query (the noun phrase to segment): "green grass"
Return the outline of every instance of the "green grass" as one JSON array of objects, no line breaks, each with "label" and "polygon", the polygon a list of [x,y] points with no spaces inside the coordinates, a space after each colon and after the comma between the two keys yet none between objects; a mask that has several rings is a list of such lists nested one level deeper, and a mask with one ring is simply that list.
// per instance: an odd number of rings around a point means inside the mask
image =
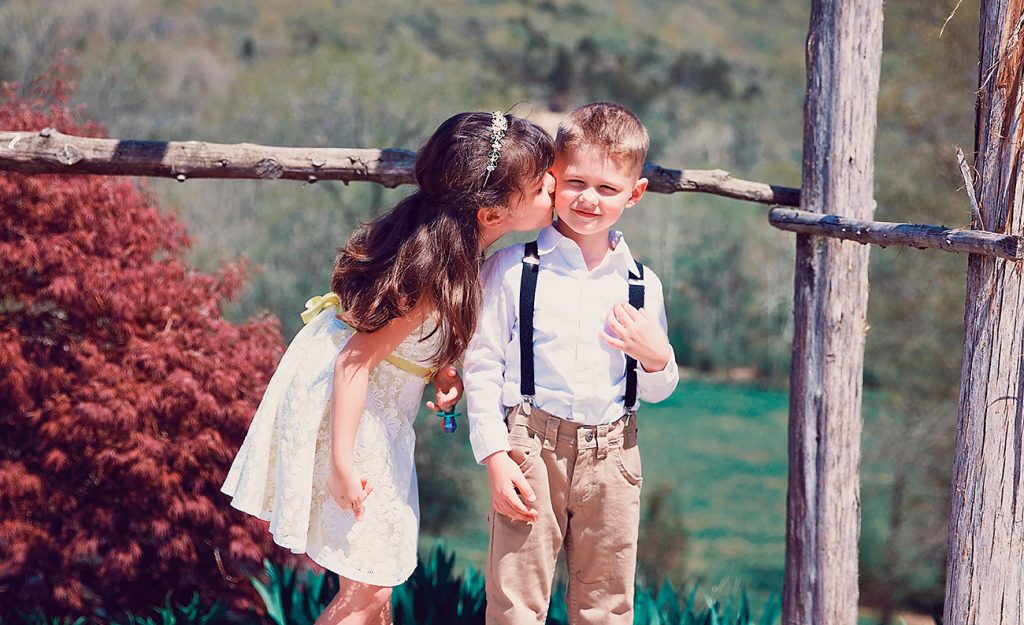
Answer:
[{"label": "green grass", "polygon": [[[698,582],[720,596],[748,591],[752,605],[765,605],[772,594],[782,593],[785,555],[788,393],[784,390],[690,378],[681,382],[672,396],[658,405],[644,405],[639,416],[639,433],[643,462],[645,498],[662,482],[673,486],[674,507],[683,518],[688,540],[684,557],[685,579],[672,579],[673,584]],[[461,531],[441,537],[424,535],[420,545],[424,556],[440,542],[458,553],[461,569],[471,563],[480,570],[485,561],[487,545],[486,516],[489,503],[485,470],[481,467],[466,467],[467,487],[472,487],[476,503],[470,519]],[[874,430],[881,397],[868,391],[864,406],[864,449],[879,435]],[[889,463],[882,459],[861,466],[863,484],[885,483],[889,478]],[[885,513],[884,502],[864,502],[866,511]],[[460,430],[457,444],[469,445],[466,434]],[[872,617],[863,614],[861,623],[875,622]]]},{"label": "green grass", "polygon": [[[787,393],[699,380],[683,380],[670,398],[657,405],[644,405],[639,416],[640,441],[643,459],[645,493],[661,482],[669,482],[674,490],[676,508],[681,512],[689,540],[684,560],[690,578],[714,585],[724,582],[740,584],[757,595],[781,591],[783,573],[785,532]],[[441,537],[424,536],[420,547],[425,553],[441,540],[465,562],[482,568],[487,550],[486,514],[489,502],[485,472],[482,467],[471,467],[467,478],[477,500],[471,518],[462,531]],[[460,431],[459,444],[469,445],[465,435]]]},{"label": "green grass", "polygon": [[714,584],[731,578],[759,591],[777,592],[781,589],[785,542],[787,393],[697,380],[685,380],[671,397],[657,405],[644,406],[640,418],[640,438],[646,487],[666,482],[672,485],[689,539],[685,562],[689,574]]}]

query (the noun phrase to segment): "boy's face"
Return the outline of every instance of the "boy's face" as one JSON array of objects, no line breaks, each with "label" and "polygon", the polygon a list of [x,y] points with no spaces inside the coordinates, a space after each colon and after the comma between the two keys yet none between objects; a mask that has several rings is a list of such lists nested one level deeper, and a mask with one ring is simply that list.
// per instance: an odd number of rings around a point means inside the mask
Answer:
[{"label": "boy's face", "polygon": [[618,220],[624,209],[636,204],[642,197],[647,185],[647,179],[637,177],[630,167],[608,156],[598,148],[589,145],[565,150],[556,157],[552,172],[555,178],[555,209],[560,222],[579,235],[606,235]]}]

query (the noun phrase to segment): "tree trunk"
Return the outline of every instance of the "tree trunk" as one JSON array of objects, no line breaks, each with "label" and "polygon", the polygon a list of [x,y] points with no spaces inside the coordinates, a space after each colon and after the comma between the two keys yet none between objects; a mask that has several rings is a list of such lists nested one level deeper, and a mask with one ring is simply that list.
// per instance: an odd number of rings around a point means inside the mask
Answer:
[{"label": "tree trunk", "polygon": [[[859,482],[862,376],[868,282],[868,246],[800,233],[797,237],[795,292],[795,319],[790,396],[789,453],[789,484],[787,500],[787,551],[782,621],[788,625],[857,624],[858,584],[857,553],[860,521]],[[873,182],[876,111],[882,42],[882,0],[813,0],[807,46],[807,93],[805,103],[804,153],[801,209],[870,220],[874,213]]]},{"label": "tree trunk", "polygon": [[[1024,624],[1024,490],[1022,445],[1024,434],[1024,364],[1021,341],[1024,336],[1024,292],[1021,265],[994,258],[974,255],[969,258],[965,313],[965,339],[951,495],[944,622],[959,625]],[[981,5],[979,87],[977,104],[975,158],[977,189],[983,222],[994,232],[1021,235],[1024,224],[1024,175],[1021,72],[1024,67],[1024,0],[984,0]]]}]

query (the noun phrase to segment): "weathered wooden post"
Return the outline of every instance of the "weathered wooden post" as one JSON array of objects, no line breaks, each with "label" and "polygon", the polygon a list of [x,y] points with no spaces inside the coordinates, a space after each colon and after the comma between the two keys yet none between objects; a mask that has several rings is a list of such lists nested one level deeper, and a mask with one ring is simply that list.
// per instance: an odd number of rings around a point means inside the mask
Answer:
[{"label": "weathered wooden post", "polygon": [[[951,496],[944,622],[953,625],[1016,625],[1024,623],[1024,432],[1024,290],[1021,263],[971,254],[968,266],[965,315],[965,338]],[[1024,0],[983,0],[981,4],[979,90],[976,110],[975,181],[985,229],[1017,235],[1024,231],[1024,87]]]},{"label": "weathered wooden post", "polygon": [[[798,234],[794,301],[795,317],[790,395],[789,448],[789,477],[787,503],[787,550],[782,619],[786,625],[857,624],[858,586],[857,554],[860,522],[860,454],[862,378],[868,284],[868,246],[805,234]],[[807,79],[801,209],[870,220],[874,212],[873,182],[876,111],[882,44],[882,0],[813,0],[806,53]]]}]

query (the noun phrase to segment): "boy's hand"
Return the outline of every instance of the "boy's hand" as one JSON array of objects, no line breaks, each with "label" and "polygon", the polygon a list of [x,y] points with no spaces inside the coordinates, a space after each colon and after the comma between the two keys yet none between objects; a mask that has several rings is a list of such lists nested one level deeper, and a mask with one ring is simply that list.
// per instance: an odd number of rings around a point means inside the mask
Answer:
[{"label": "boy's hand", "polygon": [[668,339],[660,325],[645,309],[637,309],[625,301],[615,304],[608,313],[607,325],[617,336],[613,336],[602,330],[601,335],[605,342],[637,360],[646,372],[662,371],[669,363],[672,353]]},{"label": "boy's hand", "polygon": [[363,517],[363,502],[373,490],[372,486],[368,485],[368,479],[364,476],[357,479],[353,473],[330,470],[327,485],[330,494],[342,509],[351,509],[355,516],[356,521],[361,521]]},{"label": "boy's hand", "polygon": [[515,462],[507,452],[501,451],[488,456],[484,461],[487,469],[493,509],[498,512],[512,519],[531,523],[537,520],[537,510],[526,506],[523,500],[532,503],[536,498],[524,475]]},{"label": "boy's hand", "polygon": [[436,403],[432,401],[428,401],[426,405],[430,410],[435,411],[450,410],[459,400],[462,396],[464,391],[463,383],[461,378],[454,367],[445,367],[437,372],[433,378],[436,394]]}]

